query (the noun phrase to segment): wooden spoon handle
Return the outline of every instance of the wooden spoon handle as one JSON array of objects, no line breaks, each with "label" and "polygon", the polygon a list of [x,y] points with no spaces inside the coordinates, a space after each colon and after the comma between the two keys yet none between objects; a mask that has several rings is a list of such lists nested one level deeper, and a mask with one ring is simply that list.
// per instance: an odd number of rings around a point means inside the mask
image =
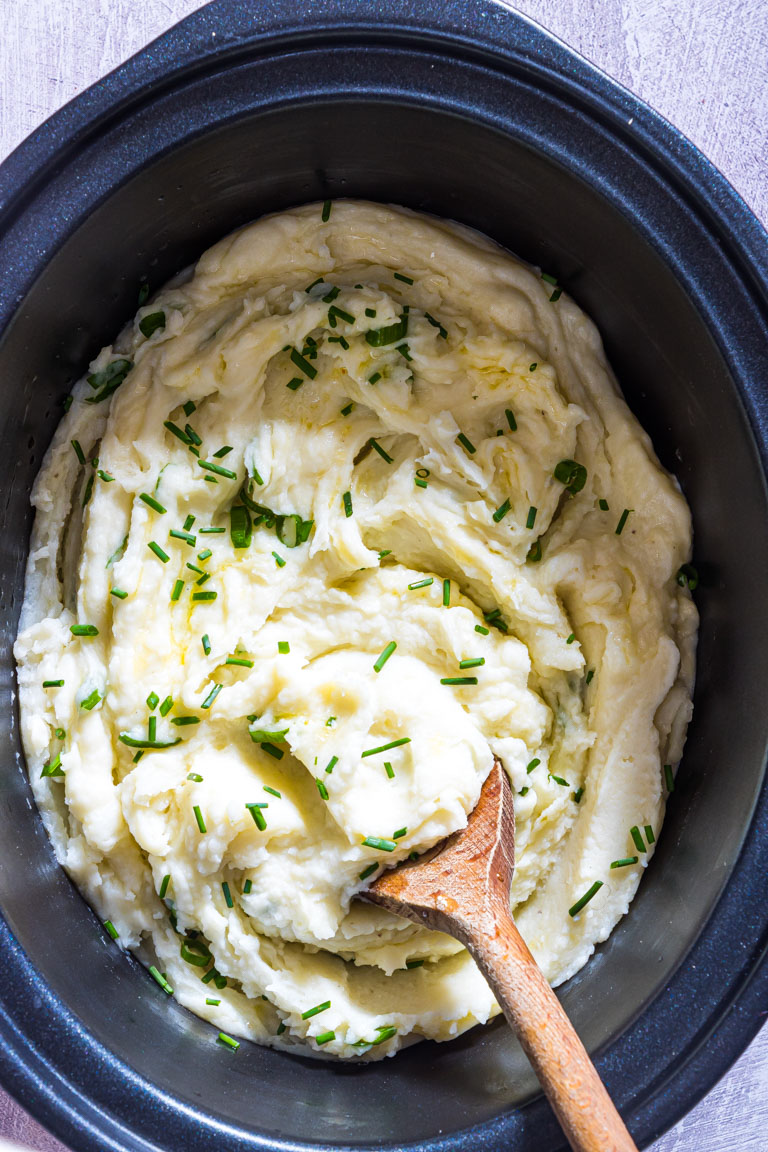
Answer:
[{"label": "wooden spoon handle", "polygon": [[497,914],[495,935],[475,932],[465,942],[492,989],[509,1023],[517,1035],[532,1065],[573,1149],[577,1152],[637,1152],[636,1146],[609,1096],[573,1026],[535,962],[510,914]]}]

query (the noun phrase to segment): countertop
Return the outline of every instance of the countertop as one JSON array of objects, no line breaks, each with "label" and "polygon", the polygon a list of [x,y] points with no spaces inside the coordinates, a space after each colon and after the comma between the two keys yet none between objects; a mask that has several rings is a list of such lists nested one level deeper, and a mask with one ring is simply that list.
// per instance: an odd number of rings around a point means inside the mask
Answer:
[{"label": "countertop", "polygon": [[[726,176],[764,224],[768,225],[768,6],[761,0],[521,0],[513,6],[549,29],[651,105],[692,139]],[[0,40],[0,160],[57,108],[202,4],[197,0],[2,0],[3,31]],[[764,1152],[768,1141],[768,1029],[764,1028],[730,1072],[686,1118],[653,1145],[652,1152]],[[3,1138],[43,1152],[67,1152],[0,1090],[0,1152]]]}]

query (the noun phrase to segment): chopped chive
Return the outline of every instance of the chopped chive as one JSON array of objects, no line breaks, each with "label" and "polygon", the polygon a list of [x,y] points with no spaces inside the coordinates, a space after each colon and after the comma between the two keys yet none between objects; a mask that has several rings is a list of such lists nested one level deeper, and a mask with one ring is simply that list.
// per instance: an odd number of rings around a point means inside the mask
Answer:
[{"label": "chopped chive", "polygon": [[121,589],[114,587],[110,589],[110,595],[122,600],[127,598],[128,594],[127,592]]},{"label": "chopped chive", "polygon": [[181,737],[177,737],[169,741],[152,741],[131,737],[129,733],[121,732],[118,736],[118,740],[129,747],[144,750],[161,750],[176,746],[181,742]]},{"label": "chopped chive", "polygon": [[55,737],[62,740],[66,737],[66,733],[65,729],[59,727],[54,730]]},{"label": "chopped chive", "polygon": [[84,466],[86,465],[86,457],[78,440],[74,439],[70,441],[80,464]]},{"label": "chopped chive", "polygon": [[321,1012],[326,1010],[331,1007],[331,1001],[327,1000],[307,1010],[301,1014],[301,1019],[304,1020],[310,1019]]},{"label": "chopped chive", "polygon": [[585,790],[583,785],[576,790],[572,794],[572,798],[577,805],[579,804],[583,795]]},{"label": "chopped chive", "polygon": [[279,641],[277,646],[279,654],[288,654],[290,651],[290,646],[289,642],[285,641]]},{"label": "chopped chive", "polygon": [[310,379],[314,379],[317,375],[317,370],[296,348],[292,348],[290,358],[294,365],[302,371]]},{"label": "chopped chive", "polygon": [[528,786],[524,786],[519,792],[518,795],[522,797],[524,797],[528,793],[530,789]]},{"label": "chopped chive", "polygon": [[179,599],[184,587],[184,581],[180,579],[177,579],[173,587],[170,598],[172,602],[177,602]]},{"label": "chopped chive", "polygon": [[282,798],[282,793],[275,789],[269,786],[263,786],[264,790],[270,794],[278,798]]},{"label": "chopped chive", "polygon": [[430,577],[412,583],[407,586],[408,590],[415,590],[430,586],[434,583],[434,578]]},{"label": "chopped chive", "polygon": [[214,601],[217,597],[217,592],[213,591],[204,591],[200,592],[194,592],[192,595],[192,600],[196,602],[204,602]]},{"label": "chopped chive", "polygon": [[196,518],[193,514],[189,514],[185,519],[183,526],[183,530],[186,532],[190,531],[195,522]]},{"label": "chopped chive", "polygon": [[173,993],[173,989],[165,977],[159,971],[155,965],[149,967],[149,972],[155,980],[166,993],[170,995]]},{"label": "chopped chive", "polygon": [[482,666],[485,664],[485,657],[476,657],[474,658],[467,658],[460,661],[459,666],[460,669],[465,669]]},{"label": "chopped chive", "polygon": [[548,773],[549,778],[559,785],[566,787],[570,786],[567,780],[562,777],[552,774],[553,773]]},{"label": "chopped chive", "polygon": [[347,491],[342,495],[342,500],[345,516],[348,518],[353,515],[353,510],[351,492]]},{"label": "chopped chive", "polygon": [[557,281],[556,277],[546,273],[542,273],[540,278],[549,284],[553,286],[557,286]]},{"label": "chopped chive", "polygon": [[184,531],[175,529],[171,529],[169,533],[170,537],[181,540],[191,546],[195,546],[196,542],[196,537]]},{"label": "chopped chive", "polygon": [[[341,289],[337,286],[332,286],[328,292],[322,296],[323,302],[330,302],[336,299],[340,293]],[[308,336],[305,341],[309,345],[315,345],[316,343],[313,338]]]},{"label": "chopped chive", "polygon": [[243,890],[243,894],[250,894],[252,887],[252,880],[249,878],[244,881],[242,892]]},{"label": "chopped chive", "polygon": [[559,299],[562,294],[562,290],[560,287],[556,287],[552,293],[549,298],[549,302],[555,302]]},{"label": "chopped chive", "polygon": [[[333,304],[329,309],[329,320],[333,320],[340,319],[349,324],[355,324],[355,316]],[[331,326],[335,326],[332,322]]]},{"label": "chopped chive", "polygon": [[444,339],[447,339],[447,330],[443,325],[427,312],[424,313],[425,318],[431,325],[439,330],[439,336]]},{"label": "chopped chive", "polygon": [[413,358],[410,352],[409,345],[406,343],[404,343],[396,346],[396,351],[400,353],[406,361],[410,362]]},{"label": "chopped chive", "polygon": [[386,774],[389,779],[393,779],[395,777],[395,773],[391,763],[385,761],[384,766]]},{"label": "chopped chive", "polygon": [[257,743],[265,742],[278,743],[284,742],[289,729],[287,728],[281,729],[248,728],[252,740]]},{"label": "chopped chive", "polygon": [[611,862],[610,865],[610,869],[616,869],[630,866],[638,863],[638,856],[631,856]]},{"label": "chopped chive", "polygon": [[570,645],[574,642],[576,638],[574,633],[571,633],[566,640],[566,645]]},{"label": "chopped chive", "polygon": [[245,807],[249,810],[252,817],[259,830],[262,831],[266,830],[266,821],[260,807],[257,803],[246,803]]},{"label": "chopped chive", "polygon": [[655,835],[653,829],[651,825],[647,824],[644,829],[646,838],[649,845],[655,844]]},{"label": "chopped chive", "polygon": [[395,850],[397,846],[394,840],[376,837],[365,837],[362,842],[363,845],[380,851],[391,852]]},{"label": "chopped chive", "polygon": [[65,682],[64,679],[59,679],[57,680],[47,680],[42,682],[42,688],[54,688],[63,686]]},{"label": "chopped chive", "polygon": [[260,742],[260,747],[267,753],[276,759],[282,759],[284,755],[284,751],[271,742],[269,741]]},{"label": "chopped chive", "polygon": [[89,695],[80,702],[80,707],[86,710],[91,711],[102,698],[98,690],[99,689],[94,689]]},{"label": "chopped chive", "polygon": [[450,606],[451,592],[451,581],[448,579],[444,579],[442,585],[442,605],[446,607]]},{"label": "chopped chive", "polygon": [[395,271],[393,274],[394,278],[403,282],[407,284],[412,285],[414,282],[413,278]]},{"label": "chopped chive", "polygon": [[537,514],[537,508],[534,506],[530,506],[529,509],[526,522],[526,529],[533,529],[535,522]]},{"label": "chopped chive", "polygon": [[295,377],[286,383],[286,387],[293,391],[299,390],[297,389],[302,386],[306,379],[302,377]]},{"label": "chopped chive", "polygon": [[171,709],[173,705],[173,700],[172,696],[168,695],[161,704],[159,709],[161,716],[165,717]]},{"label": "chopped chive", "polygon": [[365,316],[369,318],[374,318],[376,315],[376,309],[366,307],[364,311]]},{"label": "chopped chive", "polygon": [[170,874],[165,874],[162,880],[161,885],[159,891],[159,897],[162,901],[165,898],[171,878]]},{"label": "chopped chive", "polygon": [[325,200],[323,204],[322,210],[321,217],[322,222],[327,222],[330,217],[332,206],[332,200]]},{"label": "chopped chive", "polygon": [[365,757],[381,753],[400,746],[407,744],[411,742],[411,738],[407,737],[403,737],[395,740],[384,745],[373,748],[362,752],[360,756]]},{"label": "chopped chive", "polygon": [[600,509],[604,511],[609,511],[609,506],[608,501],[601,497],[598,502]]},{"label": "chopped chive", "polygon": [[211,998],[206,998],[205,1005],[215,1006],[219,1006],[221,1003],[221,999]]},{"label": "chopped chive", "polygon": [[102,469],[98,469],[97,475],[106,483],[113,482],[116,478],[110,474]]},{"label": "chopped chive", "polygon": [[237,475],[236,473],[222,466],[209,461],[198,459],[198,465],[203,469],[229,479],[236,479]]},{"label": "chopped chive", "polygon": [[229,884],[226,881],[221,883],[223,893],[227,907],[231,909],[234,907],[234,902],[230,890]]},{"label": "chopped chive", "polygon": [[323,278],[324,277],[320,276],[304,289],[306,293],[310,293],[312,289],[318,285],[323,283]]},{"label": "chopped chive", "polygon": [[385,647],[373,665],[375,672],[380,672],[397,647],[396,641],[390,641]]},{"label": "chopped chive", "polygon": [[324,771],[329,774],[331,773],[339,758],[334,755],[329,762]]},{"label": "chopped chive", "polygon": [[99,403],[111,396],[123,382],[126,376],[133,366],[133,362],[126,359],[118,359],[111,362],[103,369],[88,376],[87,381],[91,388],[98,390],[96,395],[86,398],[86,403],[93,404]]},{"label": "chopped chive", "polygon": [[638,826],[633,826],[630,830],[630,834],[633,840],[634,844],[638,851],[642,853],[646,852],[646,846],[639,828]]},{"label": "chopped chive", "polygon": [[533,758],[528,764],[525,771],[529,774],[542,762],[539,758]]},{"label": "chopped chive", "polygon": [[203,816],[199,805],[194,805],[193,810],[198,828],[201,834],[205,834],[207,830]]},{"label": "chopped chive", "polygon": [[425,962],[423,958],[421,959],[417,959],[407,960],[405,967],[409,970],[413,970],[419,968],[423,966]]},{"label": "chopped chive", "polygon": [[322,1045],[335,1039],[335,1031],[329,1030],[313,1038],[317,1045]]},{"label": "chopped chive", "polygon": [[621,535],[625,526],[628,516],[632,510],[624,508],[614,533],[617,535]]},{"label": "chopped chive", "polygon": [[217,1041],[235,1051],[240,1048],[240,1042],[222,1032],[218,1034]]},{"label": "chopped chive", "polygon": [[458,433],[457,440],[470,454],[474,454],[476,451],[475,447],[464,433]]},{"label": "chopped chive", "polygon": [[324,801],[328,801],[329,797],[328,791],[326,785],[322,780],[316,779],[315,782],[319,793],[321,797]]},{"label": "chopped chive", "polygon": [[202,647],[205,655],[210,655],[211,650],[211,646],[209,638],[207,634],[204,634],[201,640]]},{"label": "chopped chive", "polygon": [[354,406],[354,402],[351,402],[340,410],[340,415],[346,416],[350,414]]},{"label": "chopped chive", "polygon": [[188,422],[185,426],[184,430],[188,438],[192,445],[199,447],[202,445],[202,439],[192,426]]},{"label": "chopped chive", "polygon": [[511,501],[507,498],[494,512],[492,516],[494,522],[499,523],[509,513],[511,506]]},{"label": "chopped chive", "polygon": [[73,636],[82,637],[87,637],[99,635],[99,630],[95,625],[89,624],[76,624],[71,626],[70,627],[70,631]]},{"label": "chopped chive", "polygon": [[482,625],[475,625],[474,630],[478,633],[482,635],[489,635],[489,629]]},{"label": "chopped chive", "polygon": [[201,563],[204,562],[211,557],[212,553],[211,549],[205,549],[200,553],[198,553],[197,558]]},{"label": "chopped chive", "polygon": [[170,722],[176,726],[188,726],[200,723],[200,718],[196,716],[188,715],[181,716],[172,718]]},{"label": "chopped chive", "polygon": [[374,385],[382,378],[382,374],[376,370],[368,379],[369,384]]},{"label": "chopped chive", "polygon": [[144,755],[144,750],[139,750],[135,755],[132,760],[134,764],[138,763]]},{"label": "chopped chive", "polygon": [[82,502],[83,508],[88,502],[92,493],[94,482],[94,478],[92,474],[88,479],[85,489]]},{"label": "chopped chive", "polygon": [[150,541],[147,546],[163,563],[167,563],[170,558],[168,554],[154,541]]},{"label": "chopped chive", "polygon": [[587,477],[587,469],[581,464],[571,459],[564,459],[557,464],[553,473],[554,478],[565,486],[566,490],[573,496],[584,488]]},{"label": "chopped chive", "polygon": [[225,661],[226,665],[240,666],[248,668],[254,668],[254,661],[249,659],[237,657],[227,657]]},{"label": "chopped chive", "polygon": [[386,550],[379,551],[378,556],[379,554],[379,559],[382,559],[391,554],[391,550],[389,549],[384,549]]},{"label": "chopped chive", "polygon": [[542,555],[541,539],[537,539],[530,547],[526,556],[526,562],[534,563],[541,561]]},{"label": "chopped chive", "polygon": [[422,478],[416,477],[415,480],[415,485],[425,490],[428,486],[428,481]]},{"label": "chopped chive", "polygon": [[283,568],[286,564],[286,560],[276,552],[273,550],[272,555],[278,567]]},{"label": "chopped chive", "polygon": [[233,446],[229,445],[225,445],[213,454],[215,459],[222,458],[228,454],[233,450]]},{"label": "chopped chive", "polygon": [[447,677],[440,680],[441,685],[456,686],[474,686],[478,684],[478,678],[470,676],[468,677]]},{"label": "chopped chive", "polygon": [[197,530],[201,534],[222,534],[226,532],[226,529],[223,527],[204,527]]},{"label": "chopped chive", "polygon": [[377,1026],[377,1030],[379,1031],[379,1036],[371,1042],[373,1047],[390,1039],[397,1034],[397,1027],[389,1025],[391,1026]]},{"label": "chopped chive", "polygon": [[532,372],[536,370],[538,366],[538,362],[532,362],[529,367],[529,371]]},{"label": "chopped chive", "polygon": [[687,587],[691,592],[695,591],[699,584],[699,575],[697,570],[693,565],[686,563],[681,566],[676,575],[676,582],[682,587]]},{"label": "chopped chive", "polygon": [[588,686],[591,682],[593,678],[595,673],[595,669],[588,669],[585,680],[585,684]]},{"label": "chopped chive", "polygon": [[155,511],[161,514],[165,514],[167,510],[164,506],[157,501],[154,497],[147,493],[141,493],[139,497],[143,502]]},{"label": "chopped chive", "polygon": [[516,419],[513,413],[510,409],[505,409],[505,413],[509,428],[512,432],[517,430],[517,424]]},{"label": "chopped chive", "polygon": [[407,832],[407,828],[403,827],[393,832],[392,837],[395,841],[406,836]]},{"label": "chopped chive", "polygon": [[282,1020],[278,1025],[276,1031],[276,1035],[282,1035],[286,1030],[286,1025]]},{"label": "chopped chive", "polygon": [[164,427],[174,435],[179,440],[186,445],[190,445],[191,441],[187,434],[173,422],[169,420],[164,422]]},{"label": "chopped chive", "polygon": [[191,772],[187,774],[186,779],[192,782],[198,783],[203,782],[203,776],[195,772]]},{"label": "chopped chive", "polygon": [[378,863],[374,862],[369,865],[359,873],[359,880],[365,880],[375,872],[376,872],[379,866]]},{"label": "chopped chive", "polygon": [[189,400],[182,405],[185,416],[189,417],[196,409],[196,404],[191,400]]},{"label": "chopped chive", "polygon": [[366,334],[366,342],[373,347],[383,347],[401,340],[406,337],[408,330],[408,315],[405,311],[396,322],[374,330],[369,330]]},{"label": "chopped chive", "polygon": [[379,443],[375,438],[371,438],[369,442],[376,452],[388,463],[393,463],[393,459]]},{"label": "chopped chive", "polygon": [[343,335],[337,335],[339,336],[328,337],[328,342],[336,342],[340,344],[343,349],[347,350],[350,348],[350,344]]},{"label": "chopped chive", "polygon": [[[222,689],[223,685],[221,684],[214,684],[214,686],[201,704],[201,708],[205,709],[209,709]],[[207,640],[206,636],[203,640]],[[210,645],[208,650],[210,652]]]},{"label": "chopped chive", "polygon": [[41,773],[41,778],[54,777],[63,777],[65,774],[61,766],[61,756],[58,752],[53,759],[43,766]]},{"label": "chopped chive", "polygon": [[575,917],[586,905],[590,901],[603,885],[603,881],[595,881],[583,896],[573,904],[569,910],[570,917]]}]

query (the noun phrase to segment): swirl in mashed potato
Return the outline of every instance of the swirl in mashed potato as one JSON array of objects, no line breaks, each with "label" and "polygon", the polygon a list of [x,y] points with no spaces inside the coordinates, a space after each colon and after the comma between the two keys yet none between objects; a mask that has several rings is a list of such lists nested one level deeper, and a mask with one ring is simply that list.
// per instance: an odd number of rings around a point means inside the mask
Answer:
[{"label": "swirl in mashed potato", "polygon": [[468,955],[456,942],[354,899],[376,874],[463,826],[496,754],[516,791],[516,868],[511,902],[519,927],[551,983],[574,974],[627,910],[659,833],[665,798],[664,765],[677,764],[689,715],[697,612],[675,577],[691,551],[687,503],[618,393],[594,326],[549,280],[473,232],[397,208],[338,201],[329,216],[317,204],[261,220],[214,246],[188,277],[160,292],[77,386],[33,490],[36,519],[17,646],[23,735],[34,793],[59,858],[121,946],[138,951],[167,992],[227,1033],[279,1047],[350,1057],[380,1057],[421,1036],[445,1040],[494,1015],[498,1006]]}]

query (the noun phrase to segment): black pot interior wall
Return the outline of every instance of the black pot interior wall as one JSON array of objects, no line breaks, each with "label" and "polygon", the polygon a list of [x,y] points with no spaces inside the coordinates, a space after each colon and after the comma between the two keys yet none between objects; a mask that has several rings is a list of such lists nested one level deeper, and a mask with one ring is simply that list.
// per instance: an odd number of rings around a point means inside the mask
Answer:
[{"label": "black pot interior wall", "polygon": [[[694,509],[697,557],[706,558],[697,716],[660,845],[630,915],[564,993],[565,1006],[592,1050],[616,1038],[661,988],[702,927],[734,860],[759,786],[766,732],[753,667],[738,656],[768,640],[761,582],[767,566],[763,480],[744,416],[717,347],[671,270],[620,210],[560,165],[504,134],[447,111],[351,99],[282,107],[209,130],[137,172],[80,223],[31,292],[0,346],[0,470],[3,479],[1,593],[12,618],[21,598],[30,486],[71,382],[132,314],[141,278],[157,287],[230,229],[269,211],[329,196],[354,196],[398,203],[470,224],[556,275],[597,321],[622,387],[667,466],[677,474]],[[56,866],[32,809],[18,756],[18,769],[4,774],[2,797],[5,833],[0,841],[3,907],[20,942],[52,987],[91,1032],[139,1074],[181,1099],[230,1123],[296,1139],[382,1143],[416,1139],[485,1121],[528,1098],[536,1086],[517,1045],[499,1022],[445,1046],[422,1044],[377,1067],[305,1066],[302,1060],[245,1045],[235,1057],[217,1048],[211,1029],[166,999],[144,971],[117,952]],[[3,642],[3,686],[8,700],[13,689],[8,633]],[[734,540],[750,541],[748,552],[736,554]],[[16,729],[4,734],[17,747]]]}]

